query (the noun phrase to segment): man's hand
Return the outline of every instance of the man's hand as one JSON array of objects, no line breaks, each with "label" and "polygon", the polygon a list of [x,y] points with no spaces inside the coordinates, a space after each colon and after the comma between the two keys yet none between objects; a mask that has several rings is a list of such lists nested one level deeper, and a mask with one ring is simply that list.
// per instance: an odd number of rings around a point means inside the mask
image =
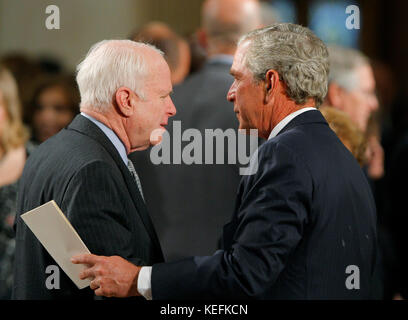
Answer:
[{"label": "man's hand", "polygon": [[140,296],[137,290],[137,285],[138,277],[141,267],[133,265],[124,259],[118,256],[107,257],[90,254],[83,254],[72,257],[71,260],[74,264],[83,264],[88,267],[80,273],[80,279],[84,279],[88,278],[92,279],[90,286],[97,296],[118,297]]}]

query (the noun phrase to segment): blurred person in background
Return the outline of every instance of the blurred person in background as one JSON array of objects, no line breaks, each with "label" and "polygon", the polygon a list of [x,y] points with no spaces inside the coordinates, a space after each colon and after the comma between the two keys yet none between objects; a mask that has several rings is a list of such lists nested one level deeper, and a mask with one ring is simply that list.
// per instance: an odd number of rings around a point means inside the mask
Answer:
[{"label": "blurred person in background", "polygon": [[351,120],[349,116],[344,112],[340,110],[327,106],[326,106],[319,109],[325,118],[328,123],[330,127],[337,135],[342,142],[353,155],[362,167],[365,163],[365,141],[364,137],[362,133]]},{"label": "blurred person in background", "polygon": [[198,31],[196,31],[189,36],[187,40],[190,48],[191,56],[191,63],[190,67],[189,74],[190,75],[200,70],[205,63],[207,59],[207,55],[205,50],[200,44],[198,38]]},{"label": "blurred person in background", "polygon": [[56,58],[46,57],[33,58],[21,53],[11,53],[2,56],[0,63],[4,65],[12,74],[17,84],[19,92],[19,95],[22,107],[22,113],[23,121],[26,125],[30,125],[31,105],[33,95],[39,84],[41,84],[46,76],[56,76],[61,73],[63,68],[60,62]]},{"label": "blurred person in background", "polygon": [[282,22],[282,20],[278,13],[274,8],[272,4],[268,2],[262,2],[260,3],[261,21],[263,27],[268,26],[275,23],[280,22]]},{"label": "blurred person in background", "polygon": [[[171,260],[194,254],[207,255],[212,254],[219,246],[219,238],[223,226],[230,218],[233,212],[238,185],[241,178],[237,164],[214,164],[185,164],[155,165],[150,161],[149,151],[133,153],[130,157],[140,175],[146,194],[146,201],[156,226],[166,259]],[[234,78],[229,73],[238,39],[244,34],[261,26],[259,3],[254,0],[206,0],[202,6],[202,26],[198,34],[198,39],[206,51],[208,58],[204,66],[197,72],[188,77],[184,82],[174,88],[172,99],[179,109],[172,121],[181,121],[181,130],[197,128],[204,137],[205,129],[220,129],[224,132],[228,129],[238,130],[238,121],[233,111],[232,103],[225,99]],[[224,145],[225,159],[228,152],[228,146]],[[167,188],[168,181],[172,181],[172,188]],[[172,126],[169,126],[170,137],[172,134]]]},{"label": "blurred person in background", "polygon": [[0,65],[0,299],[9,299],[11,295],[12,281],[12,266],[14,258],[14,249],[15,245],[14,234],[12,228],[16,211],[17,189],[17,184],[23,170],[28,155],[32,150],[32,145],[26,144],[28,139],[28,132],[22,124],[21,113],[21,107],[19,98],[17,85],[11,74],[5,67]]},{"label": "blurred person in background", "polygon": [[170,68],[171,74],[171,80],[173,85],[176,85],[182,82],[189,73],[191,62],[191,57],[190,48],[187,41],[180,36],[166,24],[161,22],[150,22],[137,31],[131,36],[131,40],[138,42],[146,42],[155,46],[165,54],[164,57]]},{"label": "blurred person in background", "polygon": [[[336,46],[329,46],[330,69],[329,80],[329,87],[326,99],[325,104],[346,112],[357,126],[364,134],[368,133],[368,126],[370,118],[374,112],[378,110],[379,105],[375,90],[375,81],[372,68],[367,57],[357,50]],[[383,166],[383,158],[384,156],[381,145],[375,135],[371,135],[367,142],[367,151],[366,173],[370,179],[379,179],[382,175],[382,170],[378,168],[379,164]]]},{"label": "blurred person in background", "polygon": [[[328,91],[324,105],[331,106],[348,114],[356,126],[364,135],[366,148],[363,169],[369,181],[374,195],[378,198],[374,181],[380,179],[384,174],[384,152],[380,142],[380,134],[375,115],[379,108],[379,103],[376,94],[376,85],[372,67],[368,58],[357,50],[336,46],[328,46],[330,63],[329,84]],[[376,269],[376,298],[390,299],[399,294],[399,290],[395,285],[399,276],[399,269],[395,250],[396,242],[388,226],[381,215],[377,215],[379,250],[379,262]]]},{"label": "blurred person in background", "polygon": [[25,124],[29,125],[29,108],[33,94],[39,81],[44,77],[44,73],[42,70],[40,64],[36,60],[32,59],[25,55],[20,53],[13,53],[2,56],[1,63],[9,70],[13,76],[17,84],[22,108],[22,117]]},{"label": "blurred person in background", "polygon": [[34,93],[30,105],[29,114],[29,122],[32,128],[32,140],[36,143],[41,143],[57,133],[71,122],[76,114],[79,112],[79,93],[73,77],[65,75],[59,75],[54,77],[45,77]]},{"label": "blurred person in background", "polygon": [[328,93],[326,97],[326,103],[349,114],[352,120],[362,132],[366,132],[369,119],[372,113],[378,109],[378,102],[375,91],[375,81],[372,69],[369,62],[368,58],[358,51],[350,48],[345,48],[337,46],[328,46],[330,63],[329,86]]},{"label": "blurred person in background", "polygon": [[381,144],[381,137],[380,126],[378,116],[379,116],[378,112],[374,112],[370,118],[368,122],[366,134],[366,142],[368,147],[366,153],[366,157],[367,173],[370,178],[375,181],[381,179],[384,175],[384,150]]}]

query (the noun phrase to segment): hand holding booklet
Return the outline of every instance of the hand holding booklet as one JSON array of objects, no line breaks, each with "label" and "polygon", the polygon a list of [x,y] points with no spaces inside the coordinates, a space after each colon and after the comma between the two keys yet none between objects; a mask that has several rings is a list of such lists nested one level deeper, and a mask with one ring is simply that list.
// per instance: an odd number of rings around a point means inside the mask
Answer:
[{"label": "hand holding booklet", "polygon": [[70,260],[72,256],[90,252],[74,228],[55,202],[56,201],[52,200],[20,216],[40,242],[52,257],[80,290],[90,285],[90,279],[81,280],[79,277],[80,272],[84,269],[84,265],[75,265]]}]

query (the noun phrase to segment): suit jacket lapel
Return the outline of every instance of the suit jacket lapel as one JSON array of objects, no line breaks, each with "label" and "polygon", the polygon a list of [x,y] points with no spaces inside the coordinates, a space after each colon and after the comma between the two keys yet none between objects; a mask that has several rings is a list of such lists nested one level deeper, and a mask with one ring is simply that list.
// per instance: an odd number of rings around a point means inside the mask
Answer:
[{"label": "suit jacket lapel", "polygon": [[105,134],[93,123],[88,119],[80,115],[77,115],[68,128],[69,129],[77,131],[86,135],[92,138],[102,145],[113,159],[118,166],[121,172],[136,208],[139,215],[152,240],[158,248],[161,248],[158,238],[144,202],[134,179],[131,174],[128,168],[124,163],[117,150]]}]

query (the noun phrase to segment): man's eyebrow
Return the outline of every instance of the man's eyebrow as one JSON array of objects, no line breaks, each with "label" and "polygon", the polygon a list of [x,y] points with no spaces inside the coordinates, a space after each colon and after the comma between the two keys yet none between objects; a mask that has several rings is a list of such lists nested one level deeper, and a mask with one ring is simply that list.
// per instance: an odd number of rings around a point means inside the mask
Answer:
[{"label": "man's eyebrow", "polygon": [[163,93],[162,97],[165,97],[171,95],[173,92],[173,90],[168,91],[164,92]]}]

